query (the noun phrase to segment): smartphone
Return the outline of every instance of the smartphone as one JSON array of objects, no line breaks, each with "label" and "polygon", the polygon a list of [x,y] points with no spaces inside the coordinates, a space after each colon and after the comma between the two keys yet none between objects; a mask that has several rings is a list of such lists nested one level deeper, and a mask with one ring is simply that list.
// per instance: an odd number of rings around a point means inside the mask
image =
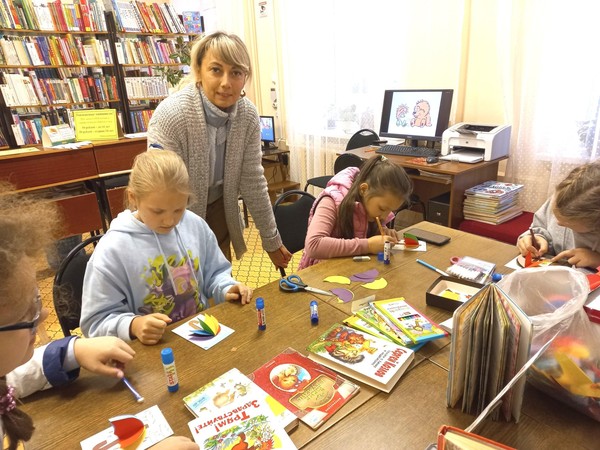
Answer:
[{"label": "smartphone", "polygon": [[418,238],[418,239],[432,244],[441,246],[449,242],[451,238],[447,236],[424,230],[416,228],[412,228],[404,232],[412,234]]}]

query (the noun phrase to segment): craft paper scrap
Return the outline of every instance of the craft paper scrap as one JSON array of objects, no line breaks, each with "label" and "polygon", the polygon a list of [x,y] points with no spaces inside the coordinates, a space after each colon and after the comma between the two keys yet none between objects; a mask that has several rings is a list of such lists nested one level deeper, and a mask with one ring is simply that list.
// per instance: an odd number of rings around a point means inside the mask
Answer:
[{"label": "craft paper scrap", "polygon": [[351,282],[349,278],[344,276],[329,276],[323,280],[326,282],[336,283],[341,284],[350,284]]},{"label": "craft paper scrap", "polygon": [[192,320],[189,323],[192,328],[193,328],[192,333],[199,336],[216,336],[219,332],[221,327],[218,321],[215,317],[206,313],[202,319],[199,315],[196,321]]},{"label": "craft paper scrap", "polygon": [[403,251],[423,252],[427,251],[427,245],[425,241],[418,241],[418,245],[414,246],[406,246],[405,240],[401,240],[400,242],[392,247],[392,252]]},{"label": "craft paper scrap", "polygon": [[409,248],[410,247],[418,247],[419,243],[418,238],[414,235],[410,233],[405,232],[403,235],[403,242],[405,246],[405,247]]},{"label": "craft paper scrap", "polygon": [[114,417],[109,419],[113,427],[113,433],[117,436],[120,446],[123,448],[136,444],[134,448],[142,441],[145,430],[145,424],[139,419],[132,415],[125,415]]},{"label": "craft paper scrap", "polygon": [[360,273],[355,274],[350,277],[351,282],[352,281],[361,282],[365,283],[366,282],[370,282],[375,280],[379,274],[379,273],[376,269],[373,269]]},{"label": "craft paper scrap", "polygon": [[187,320],[181,325],[171,331],[198,346],[206,350],[207,350],[223,340],[235,331],[223,324],[219,324],[219,332],[215,335],[202,335],[195,333],[199,328],[199,319],[206,322],[205,315],[199,313],[199,315],[189,320]]},{"label": "craft paper scrap", "polygon": [[335,295],[336,295],[341,303],[346,303],[353,300],[354,296],[353,292],[347,289],[343,288],[334,288],[330,291]]},{"label": "craft paper scrap", "polygon": [[386,280],[384,278],[380,278],[370,283],[364,284],[361,286],[368,289],[376,290],[385,288],[388,284]]},{"label": "craft paper scrap", "polygon": [[[135,450],[144,450],[174,434],[172,430],[158,406],[155,405],[138,413],[134,416],[126,416],[129,417],[134,417],[142,421],[145,427],[145,432],[142,441]],[[80,442],[82,450],[92,450],[100,448],[103,450],[118,450],[122,448],[118,438],[115,434],[113,426],[102,431]],[[120,419],[116,417],[108,420]]]}]

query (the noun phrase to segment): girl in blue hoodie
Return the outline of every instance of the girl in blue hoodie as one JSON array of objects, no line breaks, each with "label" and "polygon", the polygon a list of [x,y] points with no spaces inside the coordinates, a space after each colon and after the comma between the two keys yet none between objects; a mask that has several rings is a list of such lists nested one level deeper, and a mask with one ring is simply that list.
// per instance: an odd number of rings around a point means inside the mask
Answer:
[{"label": "girl in blue hoodie", "polygon": [[83,288],[81,328],[85,336],[114,335],[127,341],[136,338],[145,344],[157,344],[169,323],[180,320],[206,309],[210,298],[217,304],[227,300],[240,300],[242,304],[250,303],[252,290],[231,277],[231,265],[220,250],[215,236],[203,219],[187,209],[190,198],[189,176],[181,157],[169,150],[150,150],[137,156],[134,162],[127,191],[127,202],[131,210],[125,210],[111,223],[109,231],[99,242],[87,266]]}]

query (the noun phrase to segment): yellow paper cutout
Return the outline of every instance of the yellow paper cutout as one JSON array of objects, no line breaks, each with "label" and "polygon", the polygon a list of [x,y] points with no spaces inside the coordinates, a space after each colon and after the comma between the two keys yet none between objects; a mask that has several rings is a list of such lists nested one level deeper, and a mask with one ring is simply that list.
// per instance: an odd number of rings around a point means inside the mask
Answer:
[{"label": "yellow paper cutout", "polygon": [[573,394],[582,396],[600,398],[600,383],[593,383],[591,379],[566,355],[563,353],[556,353],[555,357],[562,370],[562,374],[558,377],[553,378],[564,388]]},{"label": "yellow paper cutout", "polygon": [[363,283],[362,287],[369,289],[375,290],[382,289],[386,287],[388,283],[387,282],[384,278],[380,278],[370,283],[364,284]]},{"label": "yellow paper cutout", "polygon": [[324,279],[325,282],[327,282],[342,284],[350,284],[351,282],[349,278],[344,276],[329,276]]}]

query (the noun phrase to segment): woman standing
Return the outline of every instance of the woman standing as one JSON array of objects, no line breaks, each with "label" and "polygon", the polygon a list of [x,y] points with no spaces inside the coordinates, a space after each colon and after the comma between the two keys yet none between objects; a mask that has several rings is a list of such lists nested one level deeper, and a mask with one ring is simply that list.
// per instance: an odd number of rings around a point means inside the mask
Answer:
[{"label": "woman standing", "polygon": [[261,160],[259,116],[255,106],[246,98],[243,89],[251,74],[250,58],[245,44],[235,35],[218,32],[207,36],[195,43],[191,51],[191,71],[188,85],[161,102],[155,111],[149,124],[148,144],[174,150],[181,155],[188,168],[191,183],[196,202],[189,209],[204,218],[217,237],[221,249],[227,258],[231,260],[230,242],[238,259],[246,250],[243,234],[243,225],[239,211],[238,200],[240,194],[247,205],[261,236],[262,244],[276,267],[287,267],[291,255],[283,244],[275,223]]}]

